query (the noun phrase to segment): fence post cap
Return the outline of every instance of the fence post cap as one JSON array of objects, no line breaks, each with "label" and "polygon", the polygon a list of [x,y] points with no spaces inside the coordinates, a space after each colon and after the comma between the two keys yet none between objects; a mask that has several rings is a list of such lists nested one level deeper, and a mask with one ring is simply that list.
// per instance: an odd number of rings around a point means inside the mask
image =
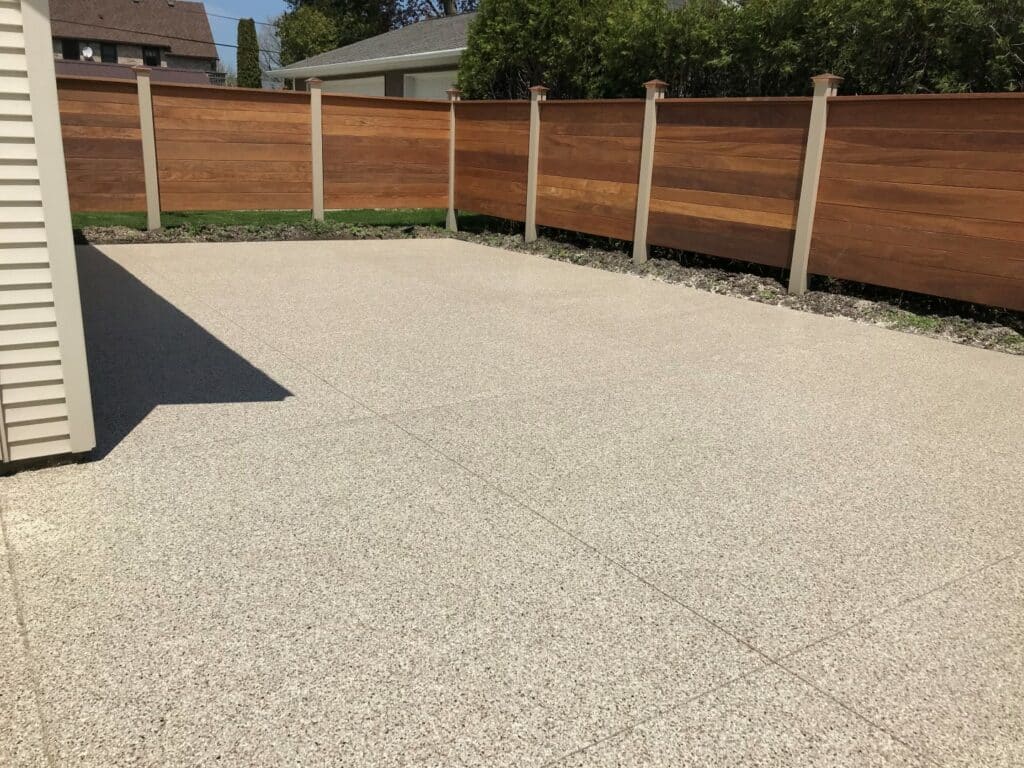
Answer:
[{"label": "fence post cap", "polygon": [[662,80],[657,79],[653,79],[643,84],[646,90],[651,91],[651,90],[664,91],[668,88],[668,83]]},{"label": "fence post cap", "polygon": [[447,94],[450,101],[456,101],[460,100],[463,93],[463,91],[457,87],[454,86],[446,90],[446,94]]},{"label": "fence post cap", "polygon": [[811,78],[812,83],[816,84],[823,83],[832,86],[837,86],[843,82],[844,78],[831,73],[822,73]]},{"label": "fence post cap", "polygon": [[306,79],[307,86],[312,87],[320,87],[324,81],[322,79],[314,77]]},{"label": "fence post cap", "polygon": [[137,77],[142,76],[150,76],[151,68],[147,66],[141,65],[137,65],[132,67],[132,71],[136,74]]},{"label": "fence post cap", "polygon": [[530,93],[540,96],[544,95],[548,93],[550,89],[542,85],[536,85],[532,86],[528,89]]}]

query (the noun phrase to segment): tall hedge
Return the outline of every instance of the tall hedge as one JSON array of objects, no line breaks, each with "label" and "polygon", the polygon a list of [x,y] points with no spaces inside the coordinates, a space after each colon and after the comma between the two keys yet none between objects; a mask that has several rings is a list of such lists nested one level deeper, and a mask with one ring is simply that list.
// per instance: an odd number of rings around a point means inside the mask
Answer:
[{"label": "tall hedge", "polygon": [[842,93],[897,93],[1024,90],[1024,0],[696,0],[671,9],[665,0],[481,0],[460,70],[460,85],[470,97],[524,98],[530,84],[544,83],[560,98],[638,96],[643,82],[653,77],[669,81],[673,96],[807,95],[811,76],[827,70],[845,77]]},{"label": "tall hedge", "polygon": [[259,60],[259,49],[254,19],[239,19],[237,33],[237,82],[239,87],[252,88],[262,88],[262,73]]}]

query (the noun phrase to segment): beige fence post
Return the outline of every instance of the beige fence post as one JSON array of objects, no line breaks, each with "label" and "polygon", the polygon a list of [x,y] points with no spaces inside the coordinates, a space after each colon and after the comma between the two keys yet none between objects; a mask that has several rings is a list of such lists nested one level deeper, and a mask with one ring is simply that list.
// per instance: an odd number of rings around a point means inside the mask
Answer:
[{"label": "beige fence post", "polygon": [[534,86],[529,89],[531,96],[529,146],[527,187],[525,237],[525,242],[534,242],[537,238],[536,216],[537,182],[539,162],[540,127],[540,102],[546,100],[549,89],[543,86]]},{"label": "beige fence post", "polygon": [[133,67],[136,77],[141,133],[147,208],[147,229],[152,231],[161,228],[161,212],[154,122],[152,101],[150,68],[143,66]]},{"label": "beige fence post", "polygon": [[804,159],[804,165],[788,288],[790,294],[804,294],[807,289],[808,264],[827,123],[828,98],[836,95],[838,86],[842,81],[841,77],[826,73],[813,77],[814,93]]},{"label": "beige fence post", "polygon": [[455,207],[455,183],[456,161],[456,112],[455,103],[461,99],[462,91],[455,87],[446,90],[450,103],[449,163],[448,184],[448,208],[446,222],[447,230],[454,232],[458,231],[457,217]]},{"label": "beige fence post", "polygon": [[656,136],[657,112],[656,102],[666,96],[667,83],[660,80],[652,80],[645,83],[646,96],[638,186],[634,228],[633,259],[634,264],[642,264],[648,260],[647,234],[654,160],[654,153]]},{"label": "beige fence post", "polygon": [[311,122],[312,195],[312,215],[314,220],[324,221],[324,185],[323,162],[322,107],[322,81],[317,78],[310,78],[307,82],[310,98]]}]

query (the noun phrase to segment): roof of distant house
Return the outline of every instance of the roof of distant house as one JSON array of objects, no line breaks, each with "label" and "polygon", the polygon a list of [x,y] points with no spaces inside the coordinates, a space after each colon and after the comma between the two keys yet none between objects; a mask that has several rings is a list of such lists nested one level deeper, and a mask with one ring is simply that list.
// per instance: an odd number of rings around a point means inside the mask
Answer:
[{"label": "roof of distant house", "polygon": [[288,65],[284,70],[329,67],[333,69],[344,69],[346,65],[361,65],[359,69],[367,70],[373,67],[373,62],[380,62],[380,69],[387,69],[386,60],[401,57],[427,56],[437,53],[460,52],[465,49],[468,36],[468,26],[477,13],[472,12],[454,16],[429,19],[409,25]]},{"label": "roof of distant house", "polygon": [[50,0],[52,37],[127,44],[135,44],[167,48],[174,55],[217,60],[218,55],[204,3],[184,0],[89,0]]}]

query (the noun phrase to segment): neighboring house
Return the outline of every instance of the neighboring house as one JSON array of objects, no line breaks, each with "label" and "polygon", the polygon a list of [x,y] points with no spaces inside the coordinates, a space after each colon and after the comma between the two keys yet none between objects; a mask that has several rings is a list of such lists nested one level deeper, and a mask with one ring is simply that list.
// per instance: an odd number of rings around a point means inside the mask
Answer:
[{"label": "neighboring house", "polygon": [[305,79],[316,77],[324,81],[323,90],[328,92],[435,99],[446,99],[445,91],[453,85],[457,77],[458,65],[467,43],[468,27],[476,13],[458,15],[425,20],[306,59],[266,74],[271,77],[293,80],[297,89],[303,88]]},{"label": "neighboring house", "polygon": [[168,82],[223,82],[223,74],[218,72],[218,54],[203,3],[180,0],[49,0],[56,73],[63,74],[115,77],[130,76],[130,66],[145,65],[161,72],[152,79]]}]

